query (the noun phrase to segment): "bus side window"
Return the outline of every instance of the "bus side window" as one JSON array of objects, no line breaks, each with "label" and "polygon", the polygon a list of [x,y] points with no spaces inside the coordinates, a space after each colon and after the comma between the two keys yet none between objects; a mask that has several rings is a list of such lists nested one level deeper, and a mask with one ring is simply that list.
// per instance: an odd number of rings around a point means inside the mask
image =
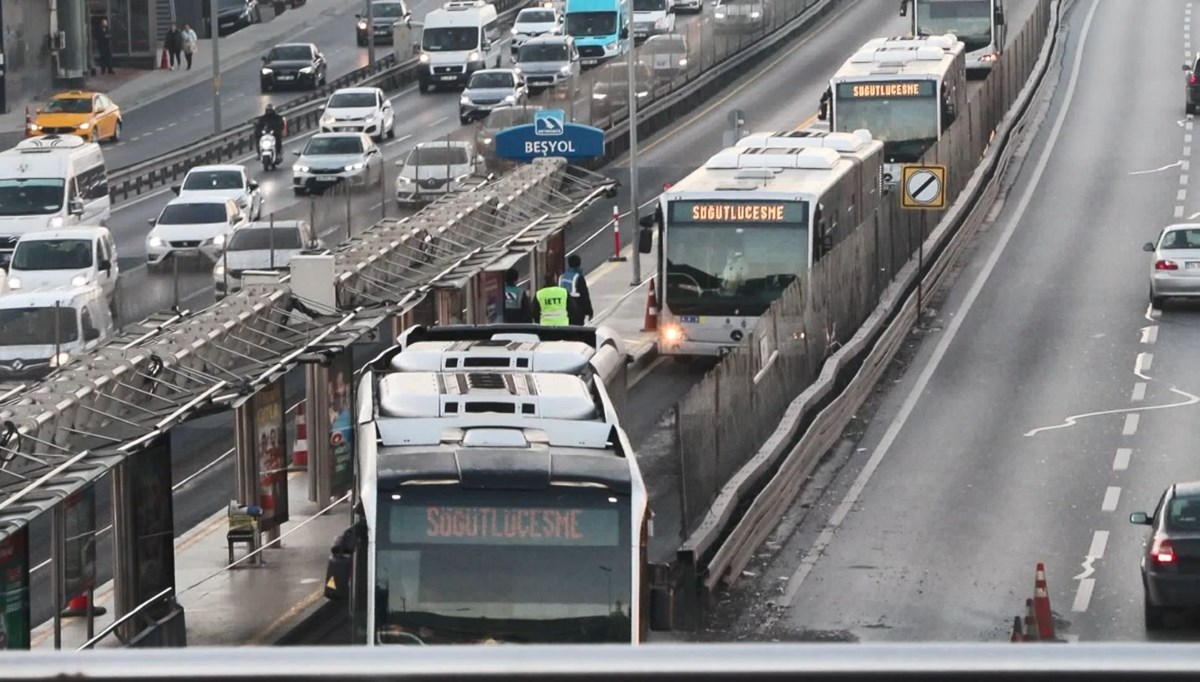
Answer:
[{"label": "bus side window", "polygon": [[813,223],[815,228],[815,232],[813,240],[814,247],[813,262],[815,262],[824,256],[830,248],[831,240],[827,230],[824,208],[823,204],[818,204],[815,210]]},{"label": "bus side window", "polygon": [[948,81],[943,81],[942,86],[942,110],[943,124],[942,129],[944,130],[954,123],[957,115],[957,107],[955,101],[956,88],[950,85]]}]

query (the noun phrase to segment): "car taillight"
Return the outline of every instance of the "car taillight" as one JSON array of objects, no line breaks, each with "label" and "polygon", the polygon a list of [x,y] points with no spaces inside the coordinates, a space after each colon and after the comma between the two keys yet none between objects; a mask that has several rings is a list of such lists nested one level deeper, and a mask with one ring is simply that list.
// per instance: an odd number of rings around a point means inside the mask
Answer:
[{"label": "car taillight", "polygon": [[1154,561],[1159,564],[1170,564],[1175,562],[1176,556],[1171,542],[1168,538],[1162,537],[1156,537],[1151,548],[1151,555]]},{"label": "car taillight", "polygon": [[1198,77],[1194,74],[1190,74],[1188,78],[1188,82],[1192,85],[1196,85],[1198,81]]},{"label": "car taillight", "polygon": [[1155,264],[1155,270],[1167,270],[1171,271],[1178,270],[1178,264],[1172,261],[1168,260],[1158,260]]}]

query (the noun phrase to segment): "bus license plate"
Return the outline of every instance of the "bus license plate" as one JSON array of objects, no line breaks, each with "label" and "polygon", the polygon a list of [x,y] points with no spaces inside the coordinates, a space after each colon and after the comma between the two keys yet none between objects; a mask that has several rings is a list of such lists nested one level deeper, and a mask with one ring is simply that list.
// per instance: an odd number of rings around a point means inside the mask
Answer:
[{"label": "bus license plate", "polygon": [[697,316],[681,315],[679,319],[681,323],[690,323],[697,324],[701,322],[701,317]]}]

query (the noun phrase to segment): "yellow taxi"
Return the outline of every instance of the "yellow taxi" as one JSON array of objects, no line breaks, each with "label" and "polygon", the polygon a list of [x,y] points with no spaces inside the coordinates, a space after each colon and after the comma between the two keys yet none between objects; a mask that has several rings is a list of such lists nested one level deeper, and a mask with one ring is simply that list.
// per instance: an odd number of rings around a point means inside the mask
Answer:
[{"label": "yellow taxi", "polygon": [[55,95],[41,108],[37,109],[36,117],[26,128],[26,137],[51,134],[76,135],[93,142],[108,140],[120,140],[122,121],[120,109],[108,96],[102,93],[82,91],[69,91]]}]

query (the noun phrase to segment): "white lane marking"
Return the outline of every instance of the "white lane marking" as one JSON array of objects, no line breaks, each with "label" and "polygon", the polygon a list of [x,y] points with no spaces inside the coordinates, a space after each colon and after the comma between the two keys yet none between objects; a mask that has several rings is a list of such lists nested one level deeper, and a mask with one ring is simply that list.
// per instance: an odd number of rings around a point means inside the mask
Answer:
[{"label": "white lane marking", "polygon": [[1127,414],[1144,412],[1189,406],[1200,403],[1200,397],[1175,388],[1171,386],[1170,391],[1179,395],[1184,396],[1184,400],[1178,402],[1151,406],[1131,408],[1122,408],[1092,412],[1069,416],[1062,423],[1050,426],[1036,428],[1024,434],[1028,438],[1043,432],[1075,426],[1080,420],[1090,418],[1115,414]]},{"label": "white lane marking", "polygon": [[855,504],[924,394],[929,383],[995,268],[1029,206],[1054,152],[1078,84],[1083,52],[1099,3],[1093,1],[1080,33],[1071,73],[1066,86],[1062,104],[1037,163],[1016,207],[987,260],[968,291],[958,311],[939,340],[938,344],[904,401],[899,412],[888,427],[879,444],[816,540],[805,555],[789,580],[782,602],[786,606],[790,606],[804,581],[829,545],[836,531]]},{"label": "white lane marking", "polygon": [[1107,543],[1109,536],[1109,532],[1104,530],[1098,530],[1094,532],[1092,542],[1089,548],[1088,556],[1094,560],[1102,559],[1105,553]]},{"label": "white lane marking", "polygon": [[1147,386],[1146,382],[1136,382],[1134,386],[1131,398],[1132,401],[1137,402],[1144,400],[1146,393]]},{"label": "white lane marking", "polygon": [[1102,504],[1102,511],[1107,512],[1115,511],[1118,506],[1121,493],[1121,488],[1117,486],[1108,486],[1106,490]]},{"label": "white lane marking", "polygon": [[388,146],[401,143],[411,138],[412,137],[411,133],[397,137],[384,144]]},{"label": "white lane marking", "polygon": [[1190,156],[1192,151],[1190,146],[1185,146],[1184,149],[1184,156]]},{"label": "white lane marking", "polygon": [[1091,578],[1087,578],[1080,581],[1074,601],[1072,605],[1072,611],[1078,613],[1086,612],[1093,594],[1095,580]]},{"label": "white lane marking", "polygon": [[1184,207],[1180,205],[1174,206],[1174,217],[1179,218],[1183,216],[1184,211]]},{"label": "white lane marking", "polygon": [[1132,453],[1132,449],[1128,448],[1119,448],[1116,453],[1112,467],[1113,471],[1124,471],[1128,469]]},{"label": "white lane marking", "polygon": [[1191,214],[1188,218],[1189,220],[1193,220],[1199,218],[1200,218],[1200,212],[1198,212]]},{"label": "white lane marking", "polygon": [[1128,172],[1128,174],[1132,176],[1157,173],[1162,171],[1181,166],[1182,161],[1176,161],[1176,162],[1154,169]]},{"label": "white lane marking", "polygon": [[1136,433],[1140,420],[1140,415],[1133,413],[1129,413],[1125,415],[1124,424],[1122,430],[1122,435],[1133,435]]},{"label": "white lane marking", "polygon": [[1181,163],[1181,171],[1186,172],[1190,172],[1190,162],[1187,160],[1183,160]]},{"label": "white lane marking", "polygon": [[1180,184],[1186,186],[1188,183],[1188,178],[1189,176],[1185,173],[1180,175]]},{"label": "white lane marking", "polygon": [[1142,328],[1141,343],[1151,345],[1156,343],[1158,332],[1158,325],[1151,325]]},{"label": "white lane marking", "polygon": [[[1189,145],[1192,141],[1192,136],[1189,132],[1184,137],[1184,142]],[[1191,129],[1191,121],[1187,121],[1184,125],[1185,125],[1185,129]]]},{"label": "white lane marking", "polygon": [[448,117],[441,117],[435,121],[430,124],[430,127],[435,127],[440,124],[448,120]]},{"label": "white lane marking", "polygon": [[1179,189],[1177,192],[1177,201],[1182,201],[1186,200],[1187,193],[1187,189]]},{"label": "white lane marking", "polygon": [[1135,365],[1134,374],[1141,378],[1149,380],[1149,377],[1145,375],[1151,368],[1153,360],[1153,354],[1146,352],[1140,352],[1135,361]]}]

